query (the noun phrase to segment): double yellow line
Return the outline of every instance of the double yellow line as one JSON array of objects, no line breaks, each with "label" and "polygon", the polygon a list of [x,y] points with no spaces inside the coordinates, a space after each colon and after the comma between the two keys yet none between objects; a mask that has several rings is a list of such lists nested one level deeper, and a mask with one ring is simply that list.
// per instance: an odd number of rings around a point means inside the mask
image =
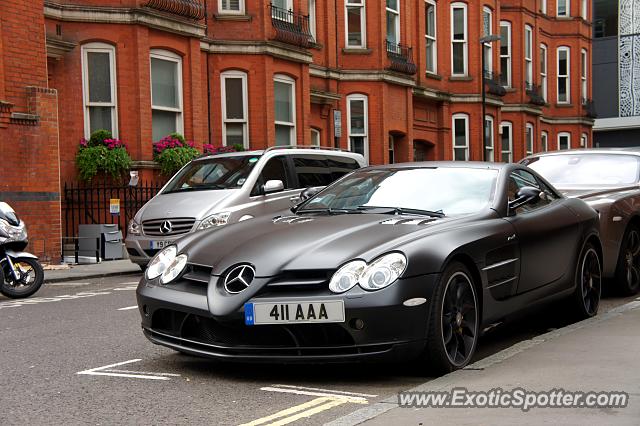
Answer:
[{"label": "double yellow line", "polygon": [[310,417],[314,415],[332,408],[352,401],[348,398],[330,397],[320,397],[307,402],[278,412],[242,425],[240,426],[254,426],[263,425],[276,426],[285,425],[301,419]]}]

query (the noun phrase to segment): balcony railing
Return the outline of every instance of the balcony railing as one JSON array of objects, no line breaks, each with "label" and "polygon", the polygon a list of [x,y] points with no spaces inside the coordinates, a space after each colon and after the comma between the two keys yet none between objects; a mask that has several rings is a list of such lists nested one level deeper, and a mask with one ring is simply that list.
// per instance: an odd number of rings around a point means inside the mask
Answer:
[{"label": "balcony railing", "polygon": [[529,103],[535,105],[542,106],[546,105],[546,102],[542,95],[541,86],[530,83],[525,83],[525,89],[526,93],[529,97]]},{"label": "balcony railing", "polygon": [[596,110],[594,101],[591,99],[582,98],[581,103],[583,110],[583,112],[586,117],[593,118],[597,118],[597,112]]},{"label": "balcony railing", "polygon": [[142,4],[147,7],[164,12],[170,13],[176,15],[195,21],[202,20],[205,16],[205,11],[204,0],[149,0]]},{"label": "balcony railing", "polygon": [[399,72],[412,75],[416,73],[417,67],[412,58],[412,48],[401,44],[396,44],[386,39],[386,47],[387,55],[391,62],[390,69]]},{"label": "balcony railing", "polygon": [[276,31],[275,39],[286,43],[308,48],[313,42],[313,37],[310,31],[309,20],[309,16],[300,14],[290,10],[286,10],[270,4],[267,6],[270,8],[272,25]]},{"label": "balcony railing", "polygon": [[506,91],[505,87],[503,87],[500,74],[485,70],[484,73],[484,83],[488,92],[489,93],[498,96],[506,96]]}]

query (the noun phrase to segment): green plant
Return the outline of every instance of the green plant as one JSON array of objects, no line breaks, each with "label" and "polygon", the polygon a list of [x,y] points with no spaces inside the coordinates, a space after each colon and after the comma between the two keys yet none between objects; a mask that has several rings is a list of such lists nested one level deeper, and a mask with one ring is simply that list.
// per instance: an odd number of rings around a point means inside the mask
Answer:
[{"label": "green plant", "polygon": [[76,164],[78,168],[80,178],[86,181],[90,181],[99,173],[103,173],[109,175],[115,179],[121,176],[128,171],[131,165],[131,159],[123,142],[118,139],[113,139],[111,133],[106,130],[98,130],[93,132],[88,142],[84,137],[80,142],[79,150],[76,156]]},{"label": "green plant", "polygon": [[160,164],[162,174],[171,176],[191,160],[198,157],[200,154],[191,141],[185,141],[185,139],[180,133],[173,133],[153,144],[154,160]]}]

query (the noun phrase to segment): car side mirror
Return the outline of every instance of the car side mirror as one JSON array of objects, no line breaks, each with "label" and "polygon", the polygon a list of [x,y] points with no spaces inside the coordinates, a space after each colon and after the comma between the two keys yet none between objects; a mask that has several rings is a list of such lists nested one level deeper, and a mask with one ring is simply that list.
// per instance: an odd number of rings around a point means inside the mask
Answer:
[{"label": "car side mirror", "polygon": [[516,199],[509,202],[509,208],[510,212],[514,212],[517,209],[527,204],[535,204],[541,199],[542,193],[540,189],[535,187],[530,186],[526,186],[519,189],[516,195]]},{"label": "car side mirror", "polygon": [[282,181],[280,180],[268,180],[263,186],[262,191],[264,195],[268,194],[283,191],[284,189],[284,185]]}]

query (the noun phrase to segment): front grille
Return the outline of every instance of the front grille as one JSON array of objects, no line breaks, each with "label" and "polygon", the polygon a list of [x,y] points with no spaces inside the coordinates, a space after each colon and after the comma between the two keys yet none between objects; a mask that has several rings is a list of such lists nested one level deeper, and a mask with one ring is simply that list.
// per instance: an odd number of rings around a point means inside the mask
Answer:
[{"label": "front grille", "polygon": [[301,270],[291,270],[285,271],[273,277],[267,282],[266,289],[269,291],[283,291],[298,290],[305,291],[327,289],[330,278],[334,271],[332,270],[313,270],[309,271]]},{"label": "front grille", "polygon": [[207,266],[203,265],[193,264],[187,264],[186,270],[182,276],[181,280],[185,280],[195,284],[207,286],[211,278],[212,267]]},{"label": "front grille", "polygon": [[[144,234],[150,236],[175,236],[187,233],[191,231],[195,222],[195,218],[169,218],[167,219],[164,218],[160,219],[155,219],[144,221],[142,224],[142,229]],[[167,232],[162,232],[161,227],[165,222],[170,222],[171,230]]]}]

